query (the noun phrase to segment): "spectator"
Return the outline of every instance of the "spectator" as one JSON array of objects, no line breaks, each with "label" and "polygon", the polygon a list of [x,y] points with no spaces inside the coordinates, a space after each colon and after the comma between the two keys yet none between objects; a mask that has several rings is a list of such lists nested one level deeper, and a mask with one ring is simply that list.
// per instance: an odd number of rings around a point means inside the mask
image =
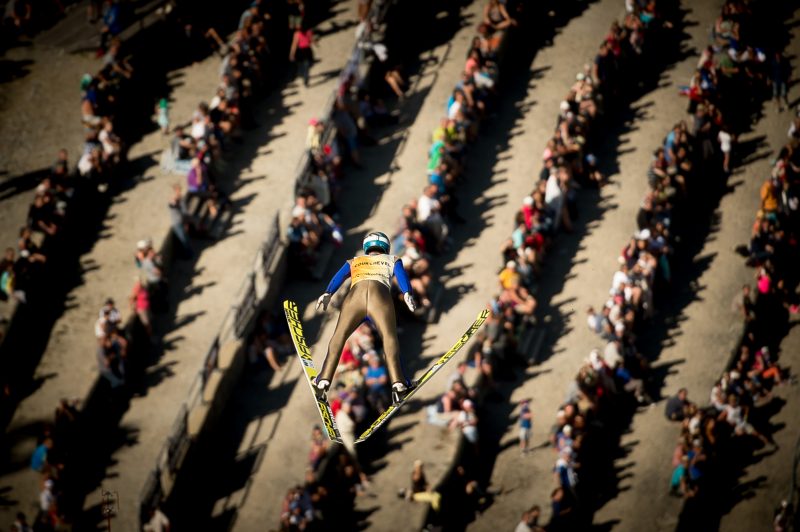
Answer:
[{"label": "spectator", "polygon": [[469,443],[476,447],[478,443],[478,419],[475,413],[474,404],[470,399],[464,399],[461,404],[461,410],[452,420],[450,424],[451,429],[458,428]]},{"label": "spectator", "polygon": [[725,421],[734,428],[734,432],[735,436],[750,435],[754,436],[760,440],[766,445],[770,443],[769,439],[756,430],[746,419],[746,415],[743,410],[738,398],[735,394],[728,395],[728,401],[717,419]]},{"label": "spectator", "polygon": [[125,375],[124,352],[125,346],[118,336],[111,334],[107,334],[102,340],[97,349],[97,354],[98,370],[101,376],[106,379],[112,388],[117,388],[125,384]]},{"label": "spectator", "polygon": [[187,203],[180,184],[175,184],[173,187],[173,193],[168,204],[170,218],[170,222],[172,233],[180,244],[182,253],[187,259],[193,257],[194,253],[187,233],[189,216],[187,210]]},{"label": "spectator", "polygon": [[169,100],[166,98],[160,98],[155,106],[155,115],[154,120],[158,125],[164,135],[168,135],[170,130],[169,107]]},{"label": "spectator", "polygon": [[312,429],[311,439],[312,445],[309,455],[309,464],[312,469],[316,471],[322,459],[328,451],[328,440],[318,425],[315,425]]},{"label": "spectator", "polygon": [[24,513],[18,512],[15,520],[11,527],[11,532],[33,532],[33,530],[27,522],[27,519]]},{"label": "spectator", "polygon": [[424,471],[424,463],[420,460],[415,460],[413,466],[411,477],[411,486],[410,490],[400,492],[408,498],[417,502],[422,502],[429,503],[433,512],[438,512],[440,509],[441,493],[432,490],[426,478]]},{"label": "spectator", "polygon": [[519,425],[519,436],[520,450],[522,455],[525,455],[528,451],[529,442],[531,435],[533,423],[533,414],[531,413],[528,400],[523,400],[520,402]]},{"label": "spectator", "polygon": [[39,503],[40,512],[45,515],[49,515],[55,507],[56,503],[56,497],[54,492],[55,484],[53,480],[49,478],[43,481],[43,486],[39,497],[40,505]]},{"label": "spectator", "polygon": [[788,89],[791,76],[791,66],[788,60],[780,50],[776,50],[770,62],[770,82],[772,86],[772,91],[773,99],[779,112],[783,111],[784,107],[789,108],[790,106],[788,98]]},{"label": "spectator", "polygon": [[138,318],[148,337],[152,339],[153,337],[151,308],[150,303],[150,295],[148,289],[138,276],[134,278],[134,285],[129,299],[131,308]]},{"label": "spectator", "polygon": [[297,63],[297,73],[302,77],[305,88],[309,86],[309,77],[310,67],[313,61],[313,49],[314,41],[312,29],[302,23],[294,29],[289,55],[289,60]]},{"label": "spectator", "polygon": [[519,522],[513,532],[544,532],[545,529],[539,526],[538,522],[540,515],[540,510],[539,506],[535,505],[523,513]]},{"label": "spectator", "polygon": [[163,512],[160,507],[155,507],[150,509],[149,513],[150,519],[143,527],[144,532],[170,532],[171,528],[171,524],[169,519]]},{"label": "spectator", "polygon": [[353,412],[352,403],[344,400],[335,416],[335,421],[340,433],[344,447],[354,459],[357,456],[355,444],[356,430],[356,426]]},{"label": "spectator", "polygon": [[48,459],[48,455],[53,448],[53,441],[51,438],[47,437],[37,446],[31,458],[31,469],[40,473],[46,472],[49,464]]},{"label": "spectator", "polygon": [[348,110],[346,104],[341,98],[337,98],[332,116],[332,119],[336,127],[337,135],[341,140],[344,148],[349,156],[354,166],[361,168],[358,138],[358,129],[357,124]]},{"label": "spectator", "polygon": [[676,421],[682,421],[686,415],[687,407],[691,404],[688,400],[688,392],[685,388],[681,388],[676,395],[669,398],[666,403],[665,410],[665,415],[669,420]]},{"label": "spectator", "polygon": [[384,410],[389,404],[390,399],[389,394],[389,388],[387,368],[381,363],[376,353],[373,352],[367,355],[368,367],[364,369],[364,377],[367,388],[367,400],[375,410],[379,412]]}]

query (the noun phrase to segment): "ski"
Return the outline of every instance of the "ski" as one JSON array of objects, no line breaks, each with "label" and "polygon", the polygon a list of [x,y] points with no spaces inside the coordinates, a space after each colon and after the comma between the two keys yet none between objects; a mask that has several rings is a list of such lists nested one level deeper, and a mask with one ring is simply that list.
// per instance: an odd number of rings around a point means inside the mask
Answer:
[{"label": "ski", "polygon": [[360,443],[364,441],[368,438],[391,417],[427,382],[463,347],[480,328],[489,315],[490,310],[484,309],[466,331],[452,347],[432,366],[426,371],[400,403],[388,407],[372,424],[368,429],[364,431],[356,441],[356,443]]},{"label": "ski", "polygon": [[298,307],[296,303],[285,299],[283,306],[292,339],[299,359],[302,365],[305,376],[314,397],[325,430],[330,440],[341,444],[342,442],[340,434],[335,422],[331,407],[327,400],[318,398],[315,392],[314,380],[318,373],[313,361],[310,350],[306,342],[301,321],[299,317]]}]

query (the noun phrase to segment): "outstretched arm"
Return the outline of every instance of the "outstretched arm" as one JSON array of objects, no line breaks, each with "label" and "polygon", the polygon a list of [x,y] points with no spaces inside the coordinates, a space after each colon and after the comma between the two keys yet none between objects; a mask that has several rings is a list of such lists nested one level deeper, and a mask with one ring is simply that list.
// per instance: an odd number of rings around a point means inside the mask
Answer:
[{"label": "outstretched arm", "polygon": [[347,278],[350,277],[351,273],[350,266],[349,262],[345,262],[343,266],[340,269],[334,276],[329,283],[325,291],[327,293],[332,294],[336,292]]},{"label": "outstretched arm", "polygon": [[399,286],[401,290],[404,294],[408,293],[412,293],[412,289],[407,273],[404,268],[402,261],[398,259],[395,263],[394,268],[394,275],[397,280]]},{"label": "outstretched arm", "polygon": [[402,262],[399,258],[395,263],[393,270],[394,275],[403,294],[403,298],[407,306],[412,313],[416,310],[417,306],[412,293],[412,288]]}]

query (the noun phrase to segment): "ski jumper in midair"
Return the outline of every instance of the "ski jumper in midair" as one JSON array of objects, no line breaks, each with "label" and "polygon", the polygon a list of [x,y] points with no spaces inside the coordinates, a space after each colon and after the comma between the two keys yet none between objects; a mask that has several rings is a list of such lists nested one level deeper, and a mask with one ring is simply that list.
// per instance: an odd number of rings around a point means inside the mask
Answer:
[{"label": "ski jumper in midair", "polygon": [[381,335],[389,378],[392,383],[392,401],[398,403],[409,390],[400,362],[395,313],[391,292],[392,277],[396,278],[409,310],[414,311],[416,306],[407,274],[399,257],[389,254],[390,248],[389,238],[382,232],[372,232],[364,238],[362,247],[366,255],[347,260],[340,270],[335,274],[325,291],[318,299],[317,309],[327,310],[331,297],[347,278],[351,277],[351,287],[342,304],[337,324],[329,343],[327,353],[321,371],[316,380],[316,387],[319,394],[325,394],[331,383],[346,341],[365,318],[369,317]]}]

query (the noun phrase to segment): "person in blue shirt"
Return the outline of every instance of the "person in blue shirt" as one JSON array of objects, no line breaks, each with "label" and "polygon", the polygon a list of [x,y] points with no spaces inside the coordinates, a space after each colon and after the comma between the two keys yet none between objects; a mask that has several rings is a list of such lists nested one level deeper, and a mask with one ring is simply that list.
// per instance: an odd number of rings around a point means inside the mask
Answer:
[{"label": "person in blue shirt", "polygon": [[32,455],[30,465],[32,470],[39,472],[43,471],[48,462],[48,454],[53,446],[53,441],[49,438],[45,438],[43,442],[37,446]]},{"label": "person in blue shirt", "polygon": [[392,276],[396,279],[409,310],[414,313],[416,306],[408,276],[399,257],[390,254],[390,241],[387,235],[381,232],[371,232],[364,238],[362,245],[365,255],[349,259],[332,278],[325,291],[318,299],[317,309],[327,310],[331,297],[347,278],[351,278],[350,290],[342,303],[337,324],[328,346],[327,354],[315,383],[317,394],[323,398],[329,388],[347,338],[367,317],[371,320],[382,337],[388,375],[392,385],[392,399],[395,404],[399,403],[410,390],[400,363],[394,306],[391,295]]},{"label": "person in blue shirt", "polygon": [[531,432],[533,422],[528,400],[524,400],[520,402],[519,425],[519,435],[520,449],[523,454],[527,453],[529,449],[528,448]]}]

